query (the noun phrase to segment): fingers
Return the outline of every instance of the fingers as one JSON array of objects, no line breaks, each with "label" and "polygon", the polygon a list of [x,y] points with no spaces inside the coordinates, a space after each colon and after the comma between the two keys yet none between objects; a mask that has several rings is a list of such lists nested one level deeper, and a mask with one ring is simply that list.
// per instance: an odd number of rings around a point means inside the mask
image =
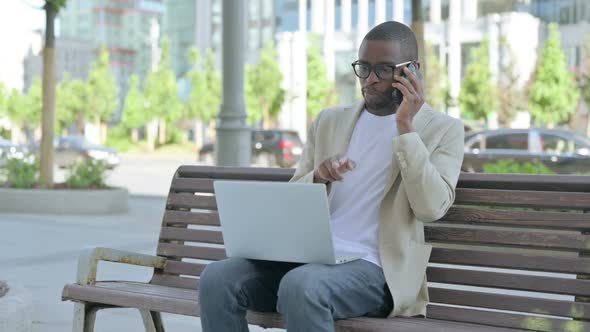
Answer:
[{"label": "fingers", "polygon": [[347,158],[343,158],[333,157],[323,162],[318,169],[317,174],[319,180],[325,183],[330,182],[339,181],[343,179],[343,174],[349,171],[352,171],[356,166],[355,162]]},{"label": "fingers", "polygon": [[414,89],[419,95],[423,95],[423,87],[415,72],[414,72],[407,67],[404,67],[403,69],[407,79],[409,79],[409,80],[414,88]]}]

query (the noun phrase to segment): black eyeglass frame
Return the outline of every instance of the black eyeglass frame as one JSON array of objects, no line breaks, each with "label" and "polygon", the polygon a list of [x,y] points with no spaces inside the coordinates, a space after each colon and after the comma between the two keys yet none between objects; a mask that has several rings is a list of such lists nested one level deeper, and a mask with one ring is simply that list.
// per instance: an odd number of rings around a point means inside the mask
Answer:
[{"label": "black eyeglass frame", "polygon": [[[366,79],[370,76],[371,72],[374,72],[377,78],[382,79],[388,79],[386,80],[392,79],[396,69],[402,66],[405,66],[416,62],[416,60],[412,60],[404,62],[397,64],[373,64],[373,65],[357,60],[351,64],[354,72],[357,77],[362,79]],[[376,69],[379,67],[387,67],[392,68],[392,78],[382,78]],[[356,65],[364,65],[369,67],[368,74],[364,77],[358,74],[356,69]]]}]

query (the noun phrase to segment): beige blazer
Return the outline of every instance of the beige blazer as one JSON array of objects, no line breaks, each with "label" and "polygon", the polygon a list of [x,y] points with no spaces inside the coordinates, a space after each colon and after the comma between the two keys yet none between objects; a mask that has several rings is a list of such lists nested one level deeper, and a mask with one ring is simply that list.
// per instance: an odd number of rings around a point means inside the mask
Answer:
[{"label": "beige blazer", "polygon": [[[429,300],[425,273],[431,250],[431,246],[424,243],[423,222],[431,222],[440,219],[452,205],[463,158],[464,128],[461,121],[434,110],[425,104],[416,115],[413,121],[414,132],[402,135],[393,139],[391,146],[394,158],[380,209],[379,230],[379,249],[383,270],[394,301],[394,308],[389,316],[405,316],[426,315],[426,306]],[[301,161],[291,181],[302,182],[313,182],[313,173],[323,161],[338,154],[345,155],[356,123],[364,107],[364,102],[359,102],[351,106],[327,109],[321,112],[311,125]],[[332,188],[328,184],[328,191]]]}]

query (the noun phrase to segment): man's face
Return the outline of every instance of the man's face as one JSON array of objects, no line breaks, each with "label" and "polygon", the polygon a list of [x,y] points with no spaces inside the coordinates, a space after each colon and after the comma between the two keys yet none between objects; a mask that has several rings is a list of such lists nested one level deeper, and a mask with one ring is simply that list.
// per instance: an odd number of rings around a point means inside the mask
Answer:
[{"label": "man's face", "polygon": [[[400,104],[401,100],[392,96],[394,89],[392,86],[394,79],[381,79],[372,71],[366,79],[359,78],[365,103],[368,108],[378,109],[382,108],[393,107]],[[390,41],[366,40],[361,45],[359,52],[359,62],[365,63],[370,65],[383,64],[388,64],[393,65],[401,63],[408,60],[402,58],[399,43]],[[399,74],[398,69],[395,74]]]}]

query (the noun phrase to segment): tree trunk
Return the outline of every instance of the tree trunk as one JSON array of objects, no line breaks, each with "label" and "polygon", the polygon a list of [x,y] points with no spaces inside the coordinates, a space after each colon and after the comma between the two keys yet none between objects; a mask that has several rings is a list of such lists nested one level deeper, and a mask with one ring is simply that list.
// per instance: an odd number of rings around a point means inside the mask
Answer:
[{"label": "tree trunk", "polygon": [[193,123],[194,136],[194,140],[197,151],[202,147],[203,143],[203,126],[201,121],[195,119]]},{"label": "tree trunk", "polygon": [[14,144],[20,144],[21,142],[21,128],[18,126],[14,124],[11,127],[11,142]]},{"label": "tree trunk", "polygon": [[139,139],[137,138],[139,137],[138,133],[138,129],[136,128],[135,128],[131,130],[131,139],[133,143],[138,143]]},{"label": "tree trunk", "polygon": [[42,129],[40,166],[40,183],[42,187],[49,188],[53,186],[53,167],[54,151],[53,146],[55,126],[55,29],[55,18],[57,14],[57,9],[51,2],[45,1],[45,7],[46,17],[45,42],[43,54],[43,78],[42,82],[43,96]]},{"label": "tree trunk", "polygon": [[159,121],[158,140],[159,145],[165,145],[166,141],[166,121],[163,119]]},{"label": "tree trunk", "polygon": [[147,150],[150,151],[154,151],[155,147],[155,145],[157,126],[158,121],[157,119],[153,119],[150,123],[147,124]]},{"label": "tree trunk", "polygon": [[100,142],[101,144],[105,144],[107,140],[108,136],[108,125],[105,123],[101,123],[99,129],[100,127]]}]

